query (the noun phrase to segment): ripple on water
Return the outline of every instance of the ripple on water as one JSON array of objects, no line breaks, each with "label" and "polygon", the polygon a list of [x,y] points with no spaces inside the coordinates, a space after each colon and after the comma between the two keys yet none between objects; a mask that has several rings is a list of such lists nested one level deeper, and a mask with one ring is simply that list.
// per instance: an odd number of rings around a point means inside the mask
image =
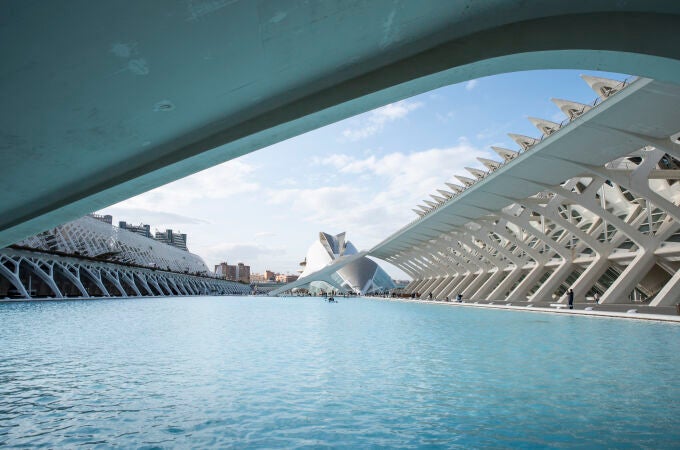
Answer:
[{"label": "ripple on water", "polygon": [[192,447],[410,447],[677,447],[680,440],[680,392],[675,378],[680,368],[680,327],[675,325],[553,316],[537,318],[534,314],[364,300],[346,300],[331,306],[315,299],[185,298],[0,304],[0,445],[38,447],[113,446],[143,448]]}]

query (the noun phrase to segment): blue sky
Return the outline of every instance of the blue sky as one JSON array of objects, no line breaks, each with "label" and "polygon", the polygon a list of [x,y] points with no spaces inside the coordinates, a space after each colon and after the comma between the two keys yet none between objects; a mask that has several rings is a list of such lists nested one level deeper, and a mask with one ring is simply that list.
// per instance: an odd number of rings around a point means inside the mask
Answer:
[{"label": "blue sky", "polygon": [[[558,70],[519,72],[488,77],[442,88],[350,118],[274,145],[159,188],[104,209],[102,213],[113,214],[115,222],[148,223],[159,229],[170,228],[187,233],[189,250],[202,256],[211,267],[221,261],[249,263],[254,273],[268,269],[293,274],[320,230],[334,234],[344,231],[358,249],[368,249],[415,218],[411,209],[448,181],[455,181],[454,174],[469,176],[464,167],[482,167],[475,157],[499,158],[489,147],[495,145],[513,149],[518,147],[506,134],[515,133],[538,137],[539,133],[526,117],[537,117],[560,122],[565,118],[549,98],[561,98],[587,103],[597,96],[578,75],[587,74],[622,80],[626,75],[587,71]],[[406,278],[397,268],[385,265],[391,276]]]}]

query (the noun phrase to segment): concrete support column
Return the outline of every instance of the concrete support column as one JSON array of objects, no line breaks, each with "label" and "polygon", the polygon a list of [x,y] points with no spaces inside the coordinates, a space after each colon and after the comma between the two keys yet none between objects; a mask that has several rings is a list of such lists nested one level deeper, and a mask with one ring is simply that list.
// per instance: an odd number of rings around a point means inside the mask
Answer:
[{"label": "concrete support column", "polygon": [[[578,278],[577,278],[570,288],[574,290],[575,295],[580,295],[584,296],[598,280],[607,270],[609,267],[609,262],[606,256],[601,256],[596,258]],[[564,296],[557,301],[564,304],[567,301],[566,296]]]},{"label": "concrete support column", "polygon": [[59,264],[55,264],[55,268],[60,270],[62,274],[70,280],[77,288],[81,293],[82,297],[89,297],[90,295],[85,288],[80,278],[80,270],[76,267],[76,274],[72,273],[69,267],[65,267]]},{"label": "concrete support column", "polygon": [[101,272],[95,269],[91,270],[84,266],[80,266],[79,270],[83,270],[86,275],[92,280],[101,292],[103,296],[110,297],[111,295],[106,288],[103,283],[101,277]]},{"label": "concrete support column", "polygon": [[506,272],[502,270],[499,270],[494,273],[491,276],[477,291],[472,297],[472,299],[479,300],[486,300],[487,295],[491,292],[498,286],[498,282],[505,276]]},{"label": "concrete support column", "polygon": [[420,292],[420,289],[430,280],[426,279],[421,279],[414,286],[411,291],[411,293],[416,293]]},{"label": "concrete support column", "polygon": [[428,281],[428,282],[424,284],[420,290],[421,295],[420,298],[428,298],[428,295],[432,286],[440,280],[437,278],[433,278],[429,280]]},{"label": "concrete support column", "polygon": [[115,274],[115,276],[108,272],[109,271],[104,270],[103,273],[106,278],[113,284],[119,292],[122,297],[128,297],[128,296],[122,285],[119,280],[118,275],[119,274]]},{"label": "concrete support column", "polygon": [[650,249],[639,249],[640,253],[635,258],[626,268],[604,294],[601,299],[601,304],[610,304],[620,302],[626,302],[629,294],[635,287],[646,275],[655,263],[656,257]]},{"label": "concrete support column", "polygon": [[437,296],[442,287],[448,283],[449,278],[447,277],[441,277],[438,282],[433,285],[430,289],[433,295],[433,298],[437,298]]},{"label": "concrete support column", "polygon": [[545,272],[548,269],[542,264],[536,266],[520,283],[510,294],[507,298],[507,301],[527,301],[527,293],[536,283]]},{"label": "concrete support column", "polygon": [[404,288],[404,293],[411,293],[413,288],[422,280],[414,279]]},{"label": "concrete support column", "polygon": [[680,271],[677,271],[666,284],[650,304],[650,306],[672,306],[678,304],[680,301]]},{"label": "concrete support column", "polygon": [[463,298],[467,298],[472,299],[475,295],[480,287],[488,280],[486,276],[488,272],[482,271],[462,292]]},{"label": "concrete support column", "polygon": [[515,282],[521,275],[523,270],[522,267],[517,267],[511,271],[505,279],[486,296],[488,300],[506,300],[506,293]]},{"label": "concrete support column", "polygon": [[470,272],[462,278],[462,280],[452,287],[448,293],[444,293],[445,296],[449,296],[451,298],[462,292],[476,277],[476,273]]},{"label": "concrete support column", "polygon": [[557,289],[567,278],[572,272],[574,268],[574,264],[570,261],[564,261],[549,277],[534,294],[529,297],[529,302],[553,301],[552,295]]},{"label": "concrete support column", "polygon": [[456,279],[460,279],[462,277],[457,274],[446,278],[444,283],[440,285],[434,295],[439,296],[443,297],[441,298],[447,297],[444,294],[447,288],[451,287],[451,283],[455,282]]},{"label": "concrete support column", "polygon": [[63,298],[62,294],[53,278],[53,269],[52,267],[49,274],[46,272],[36,263],[27,259],[25,259],[26,264],[32,273],[45,282],[52,291],[56,298]]},{"label": "concrete support column", "polygon": [[0,274],[6,277],[7,279],[24,298],[29,299],[31,298],[28,292],[21,282],[19,275],[19,263],[18,263],[10,259],[14,266],[14,270],[10,271],[4,264],[0,263]]},{"label": "concrete support column", "polygon": [[142,295],[140,291],[136,285],[134,281],[134,277],[129,275],[125,273],[122,273],[121,275],[124,281],[130,286],[137,296],[142,296]]}]

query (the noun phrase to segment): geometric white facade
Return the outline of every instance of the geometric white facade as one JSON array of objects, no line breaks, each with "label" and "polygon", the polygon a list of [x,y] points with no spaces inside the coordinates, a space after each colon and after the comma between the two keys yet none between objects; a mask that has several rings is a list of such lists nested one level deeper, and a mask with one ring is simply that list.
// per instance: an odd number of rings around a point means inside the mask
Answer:
[{"label": "geometric white facade", "polygon": [[364,294],[375,292],[382,292],[394,288],[394,284],[389,276],[378,264],[366,257],[359,258],[345,265],[336,271],[322,278],[314,277],[316,273],[343,257],[349,257],[359,253],[352,243],[346,240],[344,232],[334,236],[320,231],[319,238],[310,247],[307,253],[305,267],[296,284],[300,287],[304,281],[309,285],[308,291],[315,293],[323,291],[337,290],[343,292],[352,292]]},{"label": "geometric white facade", "polygon": [[249,294],[249,285],[214,278],[205,264],[199,256],[86,216],[23,240],[5,249],[0,249],[0,298],[57,298],[76,297],[80,298],[103,297]]},{"label": "geometric white facade", "polygon": [[604,304],[640,302],[653,306],[675,306],[680,299],[680,87],[643,78],[629,84],[593,77],[583,77],[599,96],[590,106],[564,100],[553,101],[568,116],[562,123],[530,118],[542,134],[538,138],[510,134],[520,147],[516,150],[494,148],[502,160],[480,159],[484,169],[469,168],[472,177],[457,177],[460,183],[449,183],[416,211],[419,218],[375,247],[369,254],[390,261],[414,278],[405,291],[425,297],[444,298],[462,294],[465,299],[522,302],[564,302],[567,289],[573,289],[578,300],[598,296]]},{"label": "geometric white facade", "polygon": [[199,256],[153,239],[107,224],[89,216],[85,216],[75,220],[17,242],[14,246],[38,250],[103,259],[110,261],[196,274],[210,274],[210,270]]}]

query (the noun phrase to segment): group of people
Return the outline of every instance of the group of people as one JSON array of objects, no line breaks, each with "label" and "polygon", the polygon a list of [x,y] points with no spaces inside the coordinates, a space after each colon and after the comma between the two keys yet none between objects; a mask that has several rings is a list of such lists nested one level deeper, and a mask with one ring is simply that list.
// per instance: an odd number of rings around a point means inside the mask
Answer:
[{"label": "group of people", "polygon": [[[456,302],[462,302],[463,296],[464,295],[460,294],[460,293],[455,296]],[[431,300],[433,299],[433,294],[431,291],[428,295],[428,299]],[[449,302],[450,302],[450,298],[447,296],[446,296],[444,301]]]},{"label": "group of people", "polygon": [[[567,292],[568,305],[569,309],[573,309],[574,305],[574,293],[573,289],[569,289]],[[461,303],[464,296],[460,293],[455,296],[455,301]],[[600,297],[598,293],[595,293],[594,298],[595,303],[599,304]],[[411,298],[420,298],[420,294],[416,292],[411,294]],[[429,292],[427,295],[428,300],[433,300],[433,293]],[[448,302],[451,301],[447,295],[444,301]]]}]

